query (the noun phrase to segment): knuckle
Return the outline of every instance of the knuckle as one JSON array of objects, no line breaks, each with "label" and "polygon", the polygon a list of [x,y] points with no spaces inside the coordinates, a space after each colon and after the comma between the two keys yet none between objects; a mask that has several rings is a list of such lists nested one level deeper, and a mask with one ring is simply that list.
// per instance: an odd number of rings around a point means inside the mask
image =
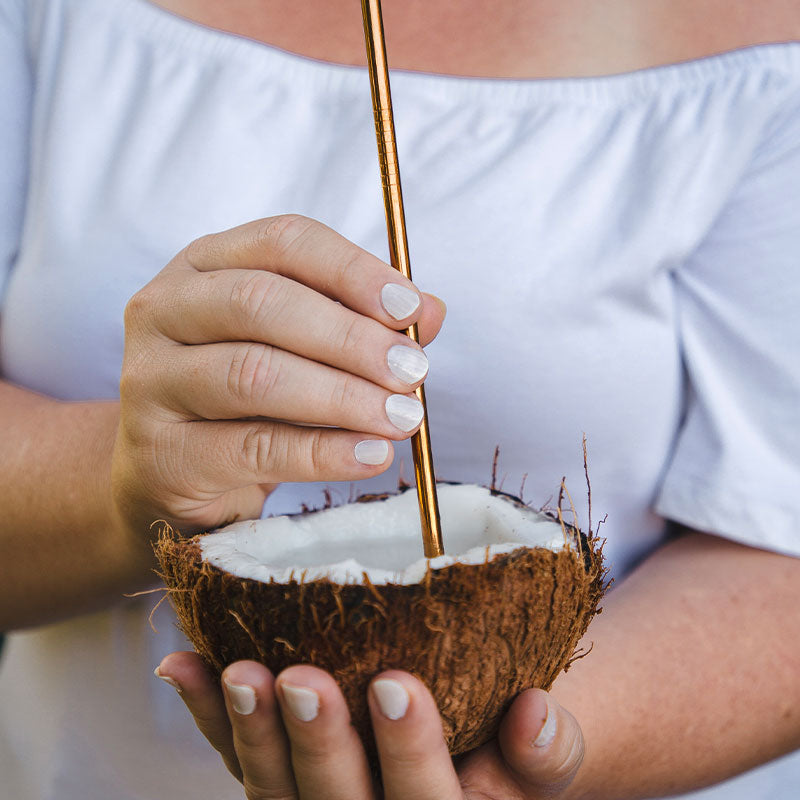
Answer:
[{"label": "knuckle", "polygon": [[[144,464],[146,470],[153,461],[154,443],[158,436],[158,432],[148,420],[146,415],[134,413],[128,413],[124,410],[120,417],[120,425],[115,440],[115,456],[118,460],[115,466],[122,469],[122,474],[126,476],[126,485],[131,489],[130,482],[134,476],[139,476]],[[160,482],[159,477],[154,469],[146,476],[150,486]]]},{"label": "knuckle", "polygon": [[235,281],[231,295],[231,302],[235,313],[243,316],[257,326],[263,323],[271,316],[273,309],[281,306],[285,295],[285,283],[272,273],[261,271],[252,271]]},{"label": "knuckle", "polygon": [[361,744],[353,728],[348,726],[344,728],[335,725],[320,725],[320,729],[313,732],[306,731],[302,733],[294,732],[291,736],[291,750],[293,762],[304,772],[330,772],[341,761],[342,753],[347,751],[351,748],[361,751]]},{"label": "knuckle", "polygon": [[169,427],[160,427],[154,431],[151,447],[151,457],[154,476],[158,476],[163,486],[170,487],[174,495],[174,508],[178,509],[181,503],[180,498],[187,483],[187,470],[183,455],[187,450],[187,438],[190,434],[183,430],[172,431]]},{"label": "knuckle", "polygon": [[367,261],[367,257],[365,253],[350,242],[346,242],[341,252],[336,253],[336,257],[329,266],[328,271],[328,284],[330,288],[339,287],[346,287],[352,283],[352,274]]},{"label": "knuckle", "polygon": [[328,743],[327,748],[323,743],[316,742],[300,741],[292,738],[292,761],[300,771],[307,773],[324,772],[330,772],[336,765],[338,758],[335,754],[335,748]]},{"label": "knuckle", "polygon": [[132,401],[136,398],[141,395],[143,382],[136,365],[136,361],[128,359],[124,364],[119,381],[119,393],[121,402],[125,404]]},{"label": "knuckle", "polygon": [[243,786],[247,800],[298,800],[298,795],[296,791],[270,787],[264,784],[262,780],[254,780],[245,775],[243,781]]},{"label": "knuckle", "polygon": [[330,765],[336,758],[336,751],[332,742],[327,739],[318,740],[295,737],[291,741],[292,758],[306,770],[316,770]]},{"label": "knuckle", "polygon": [[336,377],[332,386],[329,400],[332,407],[338,411],[346,411],[365,407],[364,399],[359,390],[360,382],[351,375],[344,373],[340,373]]},{"label": "knuckle", "polygon": [[247,732],[234,725],[233,739],[234,747],[239,763],[244,766],[246,774],[248,765],[257,765],[263,761],[265,752],[268,752],[275,743],[267,740],[263,732]]},{"label": "knuckle", "polygon": [[281,480],[305,480],[316,479],[330,472],[330,461],[324,429],[304,428],[300,434],[292,426],[278,425],[271,425],[252,429],[246,433],[242,445],[242,458],[245,469],[263,479],[276,479],[279,475]]},{"label": "knuckle", "polygon": [[152,351],[144,350],[134,353],[128,351],[124,358],[118,385],[119,396],[125,419],[129,420],[133,411],[140,423],[155,423],[162,420],[154,411],[162,406],[161,390],[159,384],[159,370],[153,364],[156,360]]},{"label": "knuckle", "polygon": [[336,260],[336,263],[331,266],[331,279],[334,284],[341,286],[351,284],[353,272],[359,272],[374,266],[373,262],[374,258],[351,242],[345,241],[343,251]]},{"label": "knuckle", "polygon": [[155,305],[154,291],[150,283],[135,293],[126,303],[123,314],[123,318],[125,329],[129,331],[141,327],[143,321],[149,319],[152,315],[153,309]]},{"label": "knuckle", "polygon": [[369,338],[365,334],[365,330],[361,323],[361,321],[356,315],[346,315],[334,332],[332,337],[333,341],[338,343],[337,349],[344,352],[361,353],[369,346]]},{"label": "knuckle", "polygon": [[261,243],[277,256],[287,256],[299,245],[317,223],[307,217],[297,214],[284,214],[264,219],[259,227],[257,234]]},{"label": "knuckle", "polygon": [[403,750],[396,749],[386,753],[386,757],[391,761],[392,765],[393,771],[404,772],[408,774],[423,773],[430,770],[431,762],[431,754],[430,750],[409,746]]},{"label": "knuckle", "polygon": [[279,381],[280,363],[272,347],[254,343],[248,343],[237,348],[229,365],[226,380],[228,391],[241,402],[248,403],[260,401],[273,390]]},{"label": "knuckle", "polygon": [[194,707],[190,707],[190,711],[198,728],[203,734],[215,750],[222,753],[226,750],[228,727],[227,719],[203,708],[199,708],[195,705]]},{"label": "knuckle", "polygon": [[251,472],[258,475],[268,475],[280,468],[281,457],[279,457],[277,437],[273,428],[261,428],[249,430],[245,435],[242,446],[242,454],[245,466]]},{"label": "knuckle", "polygon": [[187,261],[190,265],[195,266],[209,262],[214,263],[218,260],[222,254],[222,248],[220,245],[220,237],[216,234],[211,233],[203,235],[190,242],[183,251]]},{"label": "knuckle", "polygon": [[[496,795],[489,796],[483,789],[471,787],[471,785],[465,784],[462,780],[462,800],[495,800]],[[522,796],[518,794],[513,797],[513,800],[517,800]],[[511,795],[506,800],[512,800]]]},{"label": "knuckle", "polygon": [[311,433],[308,438],[308,452],[307,461],[312,475],[320,475],[325,472],[329,461],[328,455],[327,440],[322,430],[311,431]]}]

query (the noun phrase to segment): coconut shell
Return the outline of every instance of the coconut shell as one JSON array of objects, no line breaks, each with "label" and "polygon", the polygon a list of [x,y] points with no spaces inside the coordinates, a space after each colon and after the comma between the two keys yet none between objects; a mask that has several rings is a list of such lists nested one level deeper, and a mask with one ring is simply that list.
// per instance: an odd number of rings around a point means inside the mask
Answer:
[{"label": "coconut shell", "polygon": [[374,758],[366,693],[369,680],[385,669],[402,669],[417,675],[432,692],[441,713],[445,738],[453,756],[471,750],[492,738],[508,705],[520,691],[532,687],[547,689],[575,656],[576,646],[596,612],[605,587],[601,548],[597,541],[565,526],[571,545],[561,551],[523,547],[478,565],[453,564],[439,569],[428,569],[422,582],[411,585],[373,585],[365,578],[364,584],[339,584],[324,580],[264,583],[231,575],[202,560],[199,537],[185,540],[169,528],[163,531],[155,548],[181,628],[216,677],[232,662],[249,658],[263,663],[275,674],[292,664],[311,663],[331,673],[339,684],[351,710],[352,722]]}]

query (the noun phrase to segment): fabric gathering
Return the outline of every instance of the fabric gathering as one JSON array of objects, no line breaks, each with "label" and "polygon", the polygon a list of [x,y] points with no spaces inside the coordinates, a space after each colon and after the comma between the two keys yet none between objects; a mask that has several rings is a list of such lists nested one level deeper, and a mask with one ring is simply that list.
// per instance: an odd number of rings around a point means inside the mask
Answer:
[{"label": "fabric gathering", "polygon": [[[616,586],[685,526],[736,544],[787,556],[799,556],[800,351],[798,259],[800,251],[800,42],[762,44],[669,65],[604,76],[531,79],[466,77],[393,70],[393,99],[414,283],[446,301],[448,314],[440,335],[425,349],[431,366],[425,386],[438,478],[488,485],[496,447],[502,487],[538,509],[553,504],[564,475],[580,525],[589,521],[582,444],[586,436],[593,515]],[[118,400],[125,339],[123,320],[128,301],[193,239],[258,219],[291,212],[319,221],[386,263],[389,259],[366,69],[320,61],[192,22],[142,0],[5,0],[0,8],[0,376],[11,384],[60,401]],[[121,592],[110,608],[7,634],[0,663],[0,795],[15,800],[155,800],[244,796],[170,687],[152,677],[153,668],[170,652],[189,649],[166,601],[150,617],[160,593],[125,598]],[[322,505],[328,491],[336,504],[414,480],[409,442],[395,441],[392,467],[366,481],[285,482],[268,496],[264,517]],[[706,800],[789,800],[800,788],[800,756],[795,753],[688,796]],[[591,669],[592,653],[573,669]],[[53,487],[41,486],[43,504]]]}]

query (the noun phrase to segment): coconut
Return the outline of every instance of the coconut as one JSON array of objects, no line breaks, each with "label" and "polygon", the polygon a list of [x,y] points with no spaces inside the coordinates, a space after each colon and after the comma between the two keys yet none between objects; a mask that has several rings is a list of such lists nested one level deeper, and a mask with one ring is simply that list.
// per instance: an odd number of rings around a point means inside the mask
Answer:
[{"label": "coconut", "polygon": [[454,756],[479,746],[493,736],[508,705],[521,690],[531,687],[547,688],[576,655],[576,646],[596,612],[605,586],[601,550],[595,537],[584,535],[551,514],[536,511],[509,495],[477,486],[439,484],[438,493],[446,555],[431,559],[423,558],[416,493],[364,497],[354,503],[296,515],[237,522],[212,533],[183,539],[167,528],[155,547],[180,626],[214,675],[239,659],[255,659],[277,674],[290,664],[311,663],[333,674],[349,704],[352,720],[370,752],[374,754],[366,698],[367,683],[378,673],[389,668],[411,671],[427,685],[439,706],[447,745]]}]

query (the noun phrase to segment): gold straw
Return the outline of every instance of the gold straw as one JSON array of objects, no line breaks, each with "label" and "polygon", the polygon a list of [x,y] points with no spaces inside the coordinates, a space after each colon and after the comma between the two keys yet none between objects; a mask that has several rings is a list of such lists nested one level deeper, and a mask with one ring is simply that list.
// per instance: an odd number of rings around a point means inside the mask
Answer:
[{"label": "gold straw", "polygon": [[[411,276],[390,90],[380,0],[361,0],[369,70],[388,233],[391,264],[411,281]],[[414,392],[423,406],[424,414],[421,429],[411,438],[425,557],[431,558],[444,554],[424,390],[421,385]],[[415,322],[406,332],[414,342],[420,343],[417,326]]]}]

